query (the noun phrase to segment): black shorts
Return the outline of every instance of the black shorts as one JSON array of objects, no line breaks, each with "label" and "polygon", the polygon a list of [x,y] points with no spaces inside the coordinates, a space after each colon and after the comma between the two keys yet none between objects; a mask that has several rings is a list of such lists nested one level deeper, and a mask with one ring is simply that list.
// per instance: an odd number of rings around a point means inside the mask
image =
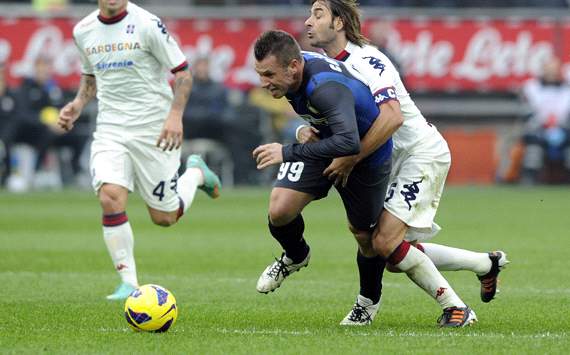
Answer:
[{"label": "black shorts", "polygon": [[[377,167],[361,166],[357,165],[350,175],[346,187],[336,187],[342,199],[348,220],[352,226],[361,231],[369,231],[373,229],[382,211],[391,169],[391,161],[389,160],[381,166]],[[288,162],[281,164],[274,187],[286,188],[310,194],[317,200],[326,197],[334,182],[325,177],[323,172],[330,163],[329,161],[321,162],[312,162]]]}]

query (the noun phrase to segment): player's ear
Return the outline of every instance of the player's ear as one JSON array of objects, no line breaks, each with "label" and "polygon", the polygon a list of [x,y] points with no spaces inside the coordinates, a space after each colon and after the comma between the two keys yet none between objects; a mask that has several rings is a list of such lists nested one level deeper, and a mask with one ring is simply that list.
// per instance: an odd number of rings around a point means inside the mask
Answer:
[{"label": "player's ear", "polygon": [[342,18],[337,16],[338,17],[334,17],[333,22],[334,27],[336,31],[338,31],[342,30],[344,26],[344,22],[343,22]]},{"label": "player's ear", "polygon": [[288,66],[289,71],[292,73],[296,73],[299,69],[300,65],[300,61],[297,59],[292,59]]}]

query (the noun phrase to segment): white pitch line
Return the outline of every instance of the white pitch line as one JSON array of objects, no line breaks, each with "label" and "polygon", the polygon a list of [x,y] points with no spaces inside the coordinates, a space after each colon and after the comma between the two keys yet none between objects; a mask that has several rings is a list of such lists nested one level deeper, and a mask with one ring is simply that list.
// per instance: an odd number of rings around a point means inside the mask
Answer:
[{"label": "white pitch line", "polygon": [[307,330],[299,331],[293,331],[277,329],[270,330],[268,329],[258,329],[254,328],[250,329],[235,329],[219,328],[214,329],[219,333],[228,334],[253,335],[292,335],[297,336],[308,335],[312,335],[314,334]]},{"label": "white pitch line", "polygon": [[[490,338],[513,339],[564,339],[568,337],[568,333],[551,333],[521,334],[513,333],[507,334],[485,333],[465,333],[467,334],[452,332],[447,333],[435,332],[405,332],[383,331],[364,332],[358,331],[354,331],[346,329],[345,335],[352,336],[373,336],[402,338],[413,337],[431,337],[435,338],[448,337],[463,337],[468,338],[475,337]],[[321,336],[329,334],[332,335],[338,335],[335,333],[326,331],[324,332],[312,332],[308,330],[301,330],[263,329],[250,328],[240,329],[216,328],[215,330],[220,333],[227,334],[252,335],[284,335],[303,336],[307,335],[312,336]]]}]

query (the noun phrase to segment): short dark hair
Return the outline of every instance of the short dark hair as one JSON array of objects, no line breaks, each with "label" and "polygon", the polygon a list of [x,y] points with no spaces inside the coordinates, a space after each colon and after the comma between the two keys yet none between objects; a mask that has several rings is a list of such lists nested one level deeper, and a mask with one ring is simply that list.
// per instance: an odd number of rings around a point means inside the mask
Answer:
[{"label": "short dark hair", "polygon": [[316,2],[321,2],[325,3],[332,13],[333,18],[338,17],[342,20],[347,39],[351,42],[361,47],[370,42],[361,32],[360,12],[358,7],[359,3],[355,0],[311,0],[311,6]]},{"label": "short dark hair", "polygon": [[294,59],[301,60],[301,50],[299,45],[292,35],[284,31],[278,30],[270,30],[261,34],[256,41],[254,47],[254,54],[257,61],[261,61],[270,56],[274,55],[280,64],[285,67]]}]

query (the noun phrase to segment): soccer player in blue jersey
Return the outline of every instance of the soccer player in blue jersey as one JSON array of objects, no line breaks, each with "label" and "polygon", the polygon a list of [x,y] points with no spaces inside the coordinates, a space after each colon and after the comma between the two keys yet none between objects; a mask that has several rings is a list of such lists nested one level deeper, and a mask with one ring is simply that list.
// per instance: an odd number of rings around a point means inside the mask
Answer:
[{"label": "soccer player in blue jersey", "polygon": [[[253,151],[259,170],[274,164],[281,164],[275,185],[271,194],[269,210],[269,229],[272,236],[280,243],[284,251],[281,257],[264,270],[257,283],[257,291],[264,293],[275,291],[289,274],[307,265],[310,258],[310,249],[303,236],[304,226],[301,210],[312,201],[326,197],[334,182],[322,173],[334,158],[359,153],[361,139],[379,115],[379,110],[368,87],[356,78],[343,64],[316,53],[302,52],[292,36],[283,31],[268,31],[261,35],[255,44],[256,70],[260,77],[262,87],[270,91],[274,98],[286,97],[297,113],[311,125],[319,135],[320,141],[304,144],[281,145],[277,142],[260,146]],[[349,228],[364,251],[371,251],[370,236],[382,210],[390,168],[391,140],[388,140],[355,166],[344,187],[340,185],[335,186],[343,201],[349,224]],[[358,262],[361,284],[360,293],[370,297],[379,294],[380,281],[384,268],[384,260],[374,254],[370,257],[359,255]]]}]

